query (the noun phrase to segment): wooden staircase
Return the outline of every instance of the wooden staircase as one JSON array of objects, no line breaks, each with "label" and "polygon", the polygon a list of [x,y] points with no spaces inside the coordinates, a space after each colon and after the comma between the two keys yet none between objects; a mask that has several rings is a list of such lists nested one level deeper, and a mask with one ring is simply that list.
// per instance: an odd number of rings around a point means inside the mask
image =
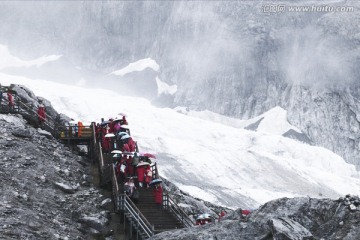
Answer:
[{"label": "wooden staircase", "polygon": [[160,209],[156,206],[153,194],[153,188],[139,188],[139,200],[136,206],[146,218],[150,224],[154,226],[154,234],[159,233],[165,231],[176,229],[184,228],[183,223],[176,218],[173,213],[172,213],[167,209],[163,209],[165,208]]}]

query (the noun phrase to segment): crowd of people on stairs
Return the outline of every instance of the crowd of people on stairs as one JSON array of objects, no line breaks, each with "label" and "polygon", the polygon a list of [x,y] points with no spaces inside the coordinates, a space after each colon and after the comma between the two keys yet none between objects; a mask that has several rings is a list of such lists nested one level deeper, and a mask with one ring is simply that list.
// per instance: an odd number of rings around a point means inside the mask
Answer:
[{"label": "crowd of people on stairs", "polygon": [[[123,184],[126,194],[137,204],[139,200],[139,193],[138,188],[153,188],[154,203],[158,209],[161,209],[163,204],[163,190],[160,179],[155,179],[155,174],[151,159],[156,157],[152,154],[143,154],[139,153],[137,143],[131,135],[126,115],[122,114],[121,118],[110,119],[96,124],[95,129],[96,138],[101,144],[102,149],[104,154],[113,154],[114,166],[118,181],[118,183]],[[67,137],[82,137],[84,126],[82,122],[71,119],[63,133]],[[13,93],[9,88],[5,88],[0,85],[0,113],[3,106],[3,100],[7,101],[9,112],[14,112],[14,100]],[[197,216],[195,225],[202,225],[215,222],[215,218],[205,212]],[[46,110],[44,104],[40,101],[37,110],[38,122],[41,126],[46,120]],[[240,209],[242,220],[246,221],[247,217],[252,211]],[[218,223],[226,215],[226,211],[222,210],[218,215]],[[6,97],[4,98],[5,93]]]},{"label": "crowd of people on stairs", "polygon": [[153,184],[152,183],[156,173],[154,165],[151,159],[156,157],[152,154],[144,154],[139,152],[137,143],[130,134],[130,130],[128,126],[128,122],[125,115],[123,115],[119,118],[111,118],[105,122],[102,118],[102,122],[96,124],[95,132],[97,140],[100,141],[103,152],[105,154],[111,155],[113,159],[113,164],[117,178],[119,184],[123,184],[125,192],[136,204],[140,198],[138,188],[148,188],[153,187],[154,202],[157,208],[162,208],[163,200],[163,189],[160,181]]}]

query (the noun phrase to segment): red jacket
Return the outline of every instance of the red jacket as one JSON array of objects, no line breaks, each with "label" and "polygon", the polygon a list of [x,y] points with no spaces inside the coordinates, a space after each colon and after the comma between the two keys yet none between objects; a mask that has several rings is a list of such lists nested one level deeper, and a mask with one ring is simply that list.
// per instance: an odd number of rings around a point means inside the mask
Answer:
[{"label": "red jacket", "polygon": [[136,170],[138,178],[139,183],[140,182],[143,182],[145,178],[144,176],[145,174],[145,168],[142,166],[138,167],[137,166]]},{"label": "red jacket", "polygon": [[122,121],[123,119],[122,124],[124,125],[128,125],[128,123],[125,116],[123,116]]},{"label": "red jacket", "polygon": [[241,210],[241,214],[245,215],[249,215],[251,211],[249,210]]},{"label": "red jacket", "polygon": [[220,223],[221,217],[222,219],[225,215],[226,214],[225,211],[221,211],[221,214],[220,212],[218,220]]},{"label": "red jacket", "polygon": [[160,184],[159,186],[155,187],[153,191],[155,200],[156,205],[157,204],[162,204],[162,200],[163,190]]},{"label": "red jacket", "polygon": [[145,170],[145,181],[148,185],[151,181],[152,179],[152,171],[150,167],[151,166],[147,166],[147,168]]},{"label": "red jacket", "polygon": [[132,137],[130,137],[127,144],[128,144],[130,151],[131,152],[135,152],[136,148],[136,144],[134,140],[133,141]]},{"label": "red jacket", "polygon": [[13,97],[11,93],[9,92],[7,93],[9,104],[9,106],[14,106]]},{"label": "red jacket", "polygon": [[127,174],[132,175],[134,174],[134,168],[132,164],[133,159],[131,158],[133,157],[130,157],[126,159],[127,170]]},{"label": "red jacket", "polygon": [[45,121],[46,118],[45,109],[43,106],[39,106],[37,113],[38,113],[39,120],[44,121]]},{"label": "red jacket", "polygon": [[109,138],[105,138],[103,135],[102,142],[102,147],[104,151],[108,152],[110,149],[110,140]]},{"label": "red jacket", "polygon": [[111,133],[114,133],[114,126],[115,122],[111,121],[109,124],[109,131],[107,132]]},{"label": "red jacket", "polygon": [[122,152],[130,152],[130,149],[128,144],[124,144],[122,150]]}]

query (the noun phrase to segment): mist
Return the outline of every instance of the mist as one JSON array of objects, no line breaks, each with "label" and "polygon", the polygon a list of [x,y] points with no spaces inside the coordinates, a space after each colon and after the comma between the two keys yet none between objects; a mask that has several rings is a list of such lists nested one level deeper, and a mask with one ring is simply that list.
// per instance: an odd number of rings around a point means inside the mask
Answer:
[{"label": "mist", "polygon": [[[171,2],[155,1],[128,2],[124,1],[46,2],[26,2],[0,2],[0,21],[7,23],[0,26],[0,44],[6,45],[14,55],[26,59],[36,58],[53,54],[63,56],[59,61],[37,68],[5,69],[6,73],[28,76],[90,87],[116,88],[124,94],[144,96],[152,100],[160,97],[157,90],[156,78],[170,85],[176,85],[178,90],[171,99],[173,105],[186,105],[196,109],[216,109],[219,113],[238,116],[236,108],[255,93],[266,97],[268,83],[279,85],[301,85],[321,88],[326,87],[336,89],[359,83],[359,57],[357,25],[359,18],[355,13],[342,13],[322,12],[308,13],[300,12],[264,13],[263,8],[269,2],[242,2],[230,1],[220,2],[175,1]],[[147,70],[125,76],[111,76],[110,73],[145,58],[152,58],[161,66],[157,74]],[[298,5],[317,3],[299,1]],[[350,3],[358,9],[359,4],[355,2]],[[151,91],[141,91],[149,85]],[[295,3],[282,1],[286,6]],[[221,103],[213,102],[216,98],[221,99]]]}]

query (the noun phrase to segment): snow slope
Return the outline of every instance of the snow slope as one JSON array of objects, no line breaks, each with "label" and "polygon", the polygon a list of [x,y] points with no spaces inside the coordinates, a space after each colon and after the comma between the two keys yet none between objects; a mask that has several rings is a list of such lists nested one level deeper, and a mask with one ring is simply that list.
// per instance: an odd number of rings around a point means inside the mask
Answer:
[{"label": "snow slope", "polygon": [[1,55],[0,62],[0,69],[3,69],[9,67],[29,67],[34,66],[39,67],[41,66],[47,62],[54,61],[58,60],[61,56],[62,55],[53,55],[40,57],[40,58],[28,61],[25,61],[11,55],[7,46],[1,45],[0,46],[0,57]]},{"label": "snow slope", "polygon": [[216,119],[211,112],[203,112],[201,118],[179,113],[179,109],[157,108],[153,106],[145,99],[121,96],[114,91],[99,89],[88,89],[77,86],[71,86],[42,80],[11,76],[0,72],[0,82],[4,85],[15,83],[22,84],[30,88],[36,95],[46,98],[51,101],[56,110],[73,118],[88,122],[95,121],[99,122],[102,117],[106,118],[115,116],[120,112],[126,112],[134,139],[138,141],[140,151],[147,151],[157,154],[160,174],[177,185],[184,191],[196,197],[232,208],[243,207],[254,208],[272,199],[283,197],[307,196],[336,198],[348,193],[355,194],[360,194],[360,177],[354,166],[346,163],[341,157],[326,149],[320,147],[312,146],[281,136],[288,129],[295,129],[286,122],[286,112],[280,108],[276,108],[261,116],[262,120],[255,131],[245,130],[244,127],[259,120],[235,121],[217,114]]},{"label": "snow slope", "polygon": [[123,76],[129,73],[138,71],[142,71],[147,68],[153,69],[155,72],[159,71],[159,66],[156,61],[150,58],[145,58],[147,59],[142,59],[135,62],[129,64],[125,67],[119,70],[112,72],[111,74],[119,76]]}]

